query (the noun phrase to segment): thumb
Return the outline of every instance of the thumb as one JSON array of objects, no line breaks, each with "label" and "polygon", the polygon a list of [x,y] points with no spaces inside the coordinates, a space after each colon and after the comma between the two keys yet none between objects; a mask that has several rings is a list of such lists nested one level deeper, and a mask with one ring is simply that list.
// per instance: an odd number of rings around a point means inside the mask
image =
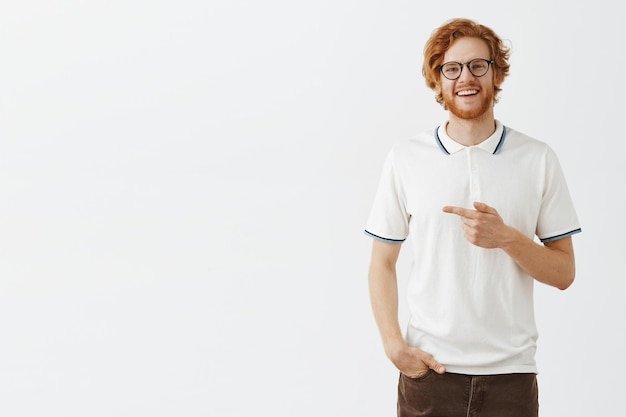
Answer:
[{"label": "thumb", "polygon": [[474,208],[478,211],[482,212],[495,214],[497,213],[495,209],[491,207],[484,203],[475,201],[473,204]]},{"label": "thumb", "polygon": [[446,372],[446,370],[444,366],[433,358],[431,355],[427,355],[423,358],[423,362],[431,369],[440,374],[442,374]]}]

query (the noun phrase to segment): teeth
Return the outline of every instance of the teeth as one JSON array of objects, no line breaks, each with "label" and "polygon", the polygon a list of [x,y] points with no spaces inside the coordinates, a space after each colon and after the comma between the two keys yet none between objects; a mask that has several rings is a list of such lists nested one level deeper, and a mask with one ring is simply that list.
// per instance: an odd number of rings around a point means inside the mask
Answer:
[{"label": "teeth", "polygon": [[478,93],[477,90],[464,90],[466,91],[461,91],[457,93],[458,95],[462,96],[473,95]]}]

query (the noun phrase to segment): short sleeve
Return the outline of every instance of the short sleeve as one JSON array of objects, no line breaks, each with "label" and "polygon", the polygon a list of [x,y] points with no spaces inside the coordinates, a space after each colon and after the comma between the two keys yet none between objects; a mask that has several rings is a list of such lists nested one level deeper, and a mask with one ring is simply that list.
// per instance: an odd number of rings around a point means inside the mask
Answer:
[{"label": "short sleeve", "polygon": [[385,160],[372,207],[366,224],[365,233],[374,238],[388,242],[395,243],[402,243],[406,238],[408,234],[410,216],[407,212],[406,205],[406,199],[395,158],[395,153],[393,149],[387,156]]},{"label": "short sleeve", "polygon": [[566,181],[557,157],[553,150],[548,147],[546,155],[545,180],[541,205],[537,225],[536,234],[543,243],[556,240],[570,236],[581,231],[580,225],[577,216]]}]

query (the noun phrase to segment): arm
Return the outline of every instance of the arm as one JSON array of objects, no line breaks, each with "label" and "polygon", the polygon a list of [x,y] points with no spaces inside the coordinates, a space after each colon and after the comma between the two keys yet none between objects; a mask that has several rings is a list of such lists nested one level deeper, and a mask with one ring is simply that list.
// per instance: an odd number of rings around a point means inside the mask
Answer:
[{"label": "arm", "polygon": [[505,225],[501,218],[495,209],[483,203],[474,203],[475,210],[447,206],[443,208],[444,212],[455,214],[461,218],[466,239],[473,244],[485,248],[499,248],[503,250],[525,271],[536,280],[563,290],[571,285],[575,276],[575,263],[573,245],[570,237],[546,243],[542,245],[537,243],[523,234],[515,228]]},{"label": "arm", "polygon": [[369,285],[371,302],[375,319],[383,341],[385,352],[388,357],[401,372],[411,377],[422,375],[430,368],[439,373],[444,373],[446,369],[429,354],[415,347],[409,347],[403,337],[400,328],[398,318],[398,295],[396,269],[396,264],[400,251],[401,245],[374,240],[369,271]]},{"label": "arm", "polygon": [[540,282],[553,286],[562,290],[566,289],[573,283],[575,275],[575,267],[573,246],[571,236],[551,242],[547,242],[543,245],[537,243],[522,234],[518,230],[511,228],[511,239],[505,242],[502,248],[506,253],[514,259],[516,263],[530,275]]}]

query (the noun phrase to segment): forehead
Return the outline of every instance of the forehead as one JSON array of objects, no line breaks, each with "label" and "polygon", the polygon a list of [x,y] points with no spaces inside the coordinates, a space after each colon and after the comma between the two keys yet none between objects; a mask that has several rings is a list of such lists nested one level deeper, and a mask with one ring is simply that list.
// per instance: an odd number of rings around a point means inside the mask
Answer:
[{"label": "forehead", "polygon": [[473,59],[478,58],[491,59],[487,43],[481,39],[473,37],[463,37],[455,40],[446,52],[444,56],[444,62],[454,61],[461,62],[466,62]]}]

